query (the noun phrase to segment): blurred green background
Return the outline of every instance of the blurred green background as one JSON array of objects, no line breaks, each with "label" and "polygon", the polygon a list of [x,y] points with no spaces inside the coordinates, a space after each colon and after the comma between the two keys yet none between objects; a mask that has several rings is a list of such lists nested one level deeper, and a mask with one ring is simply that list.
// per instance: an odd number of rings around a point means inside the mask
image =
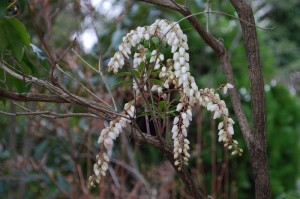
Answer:
[{"label": "blurred green background", "polygon": [[[105,182],[101,184],[99,189],[85,190],[83,185],[92,171],[93,157],[98,152],[97,138],[106,121],[84,118],[51,119],[39,116],[7,116],[2,113],[0,123],[0,198],[114,198],[116,192],[120,192],[122,198],[148,198],[149,194],[156,198],[189,198],[184,187],[163,155],[155,148],[137,143],[126,136],[121,137],[112,153],[113,160],[111,170]],[[11,1],[5,0],[0,2],[0,57],[17,69],[44,79],[49,79],[50,64],[48,50],[52,56],[57,58],[72,44],[74,51],[69,50],[59,64],[74,80],[59,75],[59,81],[72,92],[87,98],[91,96],[80,88],[80,82],[107,102],[112,103],[102,80],[76,55],[75,51],[92,66],[97,69],[100,61],[105,80],[110,86],[117,82],[116,77],[107,73],[107,62],[117,49],[125,34],[138,26],[151,25],[158,17],[178,22],[182,17],[179,13],[147,4],[130,0],[100,0],[96,1],[84,0],[59,0],[30,1],[20,0],[10,9],[6,9]],[[284,1],[274,0],[252,1],[256,20],[264,75],[267,110],[267,137],[270,178],[273,198],[284,198],[291,199],[300,198],[299,164],[300,122],[300,55],[300,2],[296,0]],[[217,141],[215,125],[208,113],[197,108],[193,122],[190,128],[191,152],[192,156],[189,167],[197,184],[203,188],[206,194],[219,198],[253,198],[254,188],[248,153],[238,126],[235,125],[235,135],[244,151],[243,157],[231,157]],[[210,14],[208,20],[206,15],[196,16],[204,27],[208,21],[209,33],[223,40],[229,53],[236,82],[247,117],[251,118],[248,73],[245,54],[239,22],[230,15],[236,16],[229,1],[217,0],[211,2],[211,10],[227,14]],[[179,24],[189,39],[191,72],[200,88],[210,87],[215,88],[225,82],[218,56],[205,44],[186,20]],[[1,98],[0,111],[15,112],[21,110],[19,105],[28,107],[33,110],[49,110],[59,112],[81,112],[80,108],[50,103],[15,103]],[[0,88],[23,92],[30,91],[45,92],[44,89],[17,81],[0,70],[1,79]],[[122,87],[113,88],[113,94],[117,96],[120,105],[130,98],[130,92]],[[193,13],[204,11],[207,1],[195,0],[189,2],[188,6]],[[228,96],[222,96],[230,107],[230,101]],[[234,119],[233,109],[229,109]],[[270,29],[264,31],[258,27]],[[181,4],[186,1],[176,1]],[[46,50],[44,43],[48,46]]]}]

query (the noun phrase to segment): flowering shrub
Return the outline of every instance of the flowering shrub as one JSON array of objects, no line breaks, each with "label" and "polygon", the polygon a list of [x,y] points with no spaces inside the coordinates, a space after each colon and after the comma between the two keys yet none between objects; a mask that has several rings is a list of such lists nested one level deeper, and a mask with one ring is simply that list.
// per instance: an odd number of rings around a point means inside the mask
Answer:
[{"label": "flowering shrub", "polygon": [[[187,37],[180,28],[178,23],[172,22],[165,20],[157,20],[152,25],[138,28],[129,32],[124,38],[117,51],[108,63],[109,70],[116,74],[122,74],[132,77],[132,85],[135,96],[135,100],[126,104],[123,111],[120,115],[110,122],[109,126],[101,131],[98,142],[101,146],[100,151],[96,158],[96,162],[94,165],[94,175],[89,178],[89,185],[92,186],[97,182],[98,184],[108,168],[109,156],[108,158],[107,151],[111,150],[115,140],[125,127],[132,124],[136,115],[136,106],[142,106],[147,107],[148,112],[143,114],[151,113],[152,121],[157,124],[156,133],[160,136],[165,128],[163,124],[167,117],[174,118],[171,132],[174,146],[174,165],[179,171],[187,164],[190,156],[189,151],[188,128],[192,119],[192,107],[199,104],[214,113],[213,119],[222,117],[223,121],[219,123],[218,127],[219,133],[219,142],[223,142],[225,147],[233,150],[232,155],[241,155],[243,151],[237,147],[238,141],[231,139],[234,132],[233,126],[234,122],[228,115],[228,110],[225,103],[215,91],[223,89],[225,95],[228,89],[234,87],[229,83],[222,85],[217,89],[199,89],[189,71],[190,70]],[[171,47],[172,58],[165,60],[165,56],[161,53],[162,49],[167,47]],[[177,93],[178,99],[175,99],[168,103],[171,93]],[[131,52],[134,51],[132,68],[129,64]],[[125,64],[128,68],[127,72],[119,72]]]}]

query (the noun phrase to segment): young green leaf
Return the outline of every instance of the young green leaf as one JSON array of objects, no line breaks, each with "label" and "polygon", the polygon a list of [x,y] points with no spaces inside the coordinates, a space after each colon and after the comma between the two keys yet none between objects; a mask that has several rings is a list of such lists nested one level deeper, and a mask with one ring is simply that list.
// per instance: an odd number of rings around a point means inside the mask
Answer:
[{"label": "young green leaf", "polygon": [[161,86],[162,84],[163,86],[163,82],[159,81],[161,80],[153,79],[149,79],[149,82],[153,83],[153,84]]},{"label": "young green leaf", "polygon": [[167,109],[167,105],[165,101],[161,101],[160,103],[159,101],[159,111],[162,111]]},{"label": "young green leaf", "polygon": [[158,47],[159,43],[159,41],[158,37],[154,37],[151,39],[155,46],[156,47]]},{"label": "young green leaf", "polygon": [[[0,52],[1,52],[7,48],[8,44],[8,43],[4,29],[0,28],[0,42],[1,40],[0,45]],[[0,25],[1,27],[1,22]]]},{"label": "young green leaf", "polygon": [[130,76],[132,75],[131,72],[120,72],[116,74],[117,77]]}]

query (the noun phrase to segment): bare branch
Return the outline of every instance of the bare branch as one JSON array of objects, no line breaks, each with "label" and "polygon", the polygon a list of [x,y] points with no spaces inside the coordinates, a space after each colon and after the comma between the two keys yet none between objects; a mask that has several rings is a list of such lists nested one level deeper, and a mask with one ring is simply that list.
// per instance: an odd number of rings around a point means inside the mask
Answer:
[{"label": "bare branch", "polygon": [[105,102],[105,101],[100,98],[89,89],[76,79],[67,74],[57,63],[56,67],[60,72],[72,80],[77,83],[86,91],[98,100],[103,103],[108,107],[110,107],[110,105]]},{"label": "bare branch", "polygon": [[[110,96],[111,96],[112,102],[113,102],[115,111],[119,110],[117,108],[117,106],[115,100],[109,87],[107,83],[105,82],[102,71],[101,70],[101,63],[99,58],[98,70],[97,70],[93,67],[85,60],[73,49],[72,48],[72,53],[73,51],[75,55],[76,53],[76,56],[80,58],[80,60],[81,60],[90,68],[98,74],[99,74],[100,77],[102,81],[105,85],[107,90],[108,91]],[[93,93],[92,95],[94,95]]]},{"label": "bare branch", "polygon": [[185,7],[183,5],[179,4],[175,5],[174,3],[169,0],[138,0],[140,1],[152,4],[163,7],[167,8],[177,11],[179,11],[180,13],[181,9],[185,9]]},{"label": "bare branch", "polygon": [[87,117],[100,118],[100,117],[94,114],[84,113],[75,113],[61,114],[49,111],[39,111],[25,112],[21,112],[11,113],[3,111],[0,110],[0,114],[11,116],[20,116],[37,115],[42,115],[46,117],[55,118],[59,118],[76,117]]},{"label": "bare branch", "polygon": [[0,97],[6,98],[11,100],[27,102],[31,101],[36,102],[45,102],[64,103],[69,103],[69,101],[65,99],[66,95],[64,96],[58,96],[42,94],[34,93],[19,93],[13,92],[8,90],[0,89]]},{"label": "bare branch", "polygon": [[8,73],[14,77],[27,83],[34,83],[41,86],[46,88],[58,97],[63,97],[63,99],[67,102],[65,103],[70,103],[90,108],[99,111],[103,113],[109,114],[112,116],[118,116],[125,117],[121,114],[119,114],[114,111],[111,110],[110,107],[105,106],[98,102],[93,101],[70,93],[61,87],[54,86],[53,84],[45,80],[42,80],[32,76],[23,76],[13,71],[7,67],[1,62],[0,63],[0,68],[1,68]]}]

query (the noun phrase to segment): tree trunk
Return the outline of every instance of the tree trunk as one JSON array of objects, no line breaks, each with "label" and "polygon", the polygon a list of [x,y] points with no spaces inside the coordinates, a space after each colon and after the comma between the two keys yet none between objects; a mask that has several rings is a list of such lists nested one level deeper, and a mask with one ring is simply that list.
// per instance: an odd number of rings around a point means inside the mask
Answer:
[{"label": "tree trunk", "polygon": [[251,94],[252,117],[253,125],[251,132],[253,139],[249,141],[248,147],[250,154],[252,168],[252,172],[254,177],[255,187],[255,191],[256,199],[267,199],[271,198],[269,177],[268,174],[267,153],[266,136],[266,115],[265,106],[264,83],[262,72],[262,66],[259,54],[259,47],[256,30],[255,22],[251,5],[248,2],[240,0],[231,0],[231,2],[239,16],[241,27],[242,27],[243,39],[246,51],[248,67],[249,71],[249,75]]}]

